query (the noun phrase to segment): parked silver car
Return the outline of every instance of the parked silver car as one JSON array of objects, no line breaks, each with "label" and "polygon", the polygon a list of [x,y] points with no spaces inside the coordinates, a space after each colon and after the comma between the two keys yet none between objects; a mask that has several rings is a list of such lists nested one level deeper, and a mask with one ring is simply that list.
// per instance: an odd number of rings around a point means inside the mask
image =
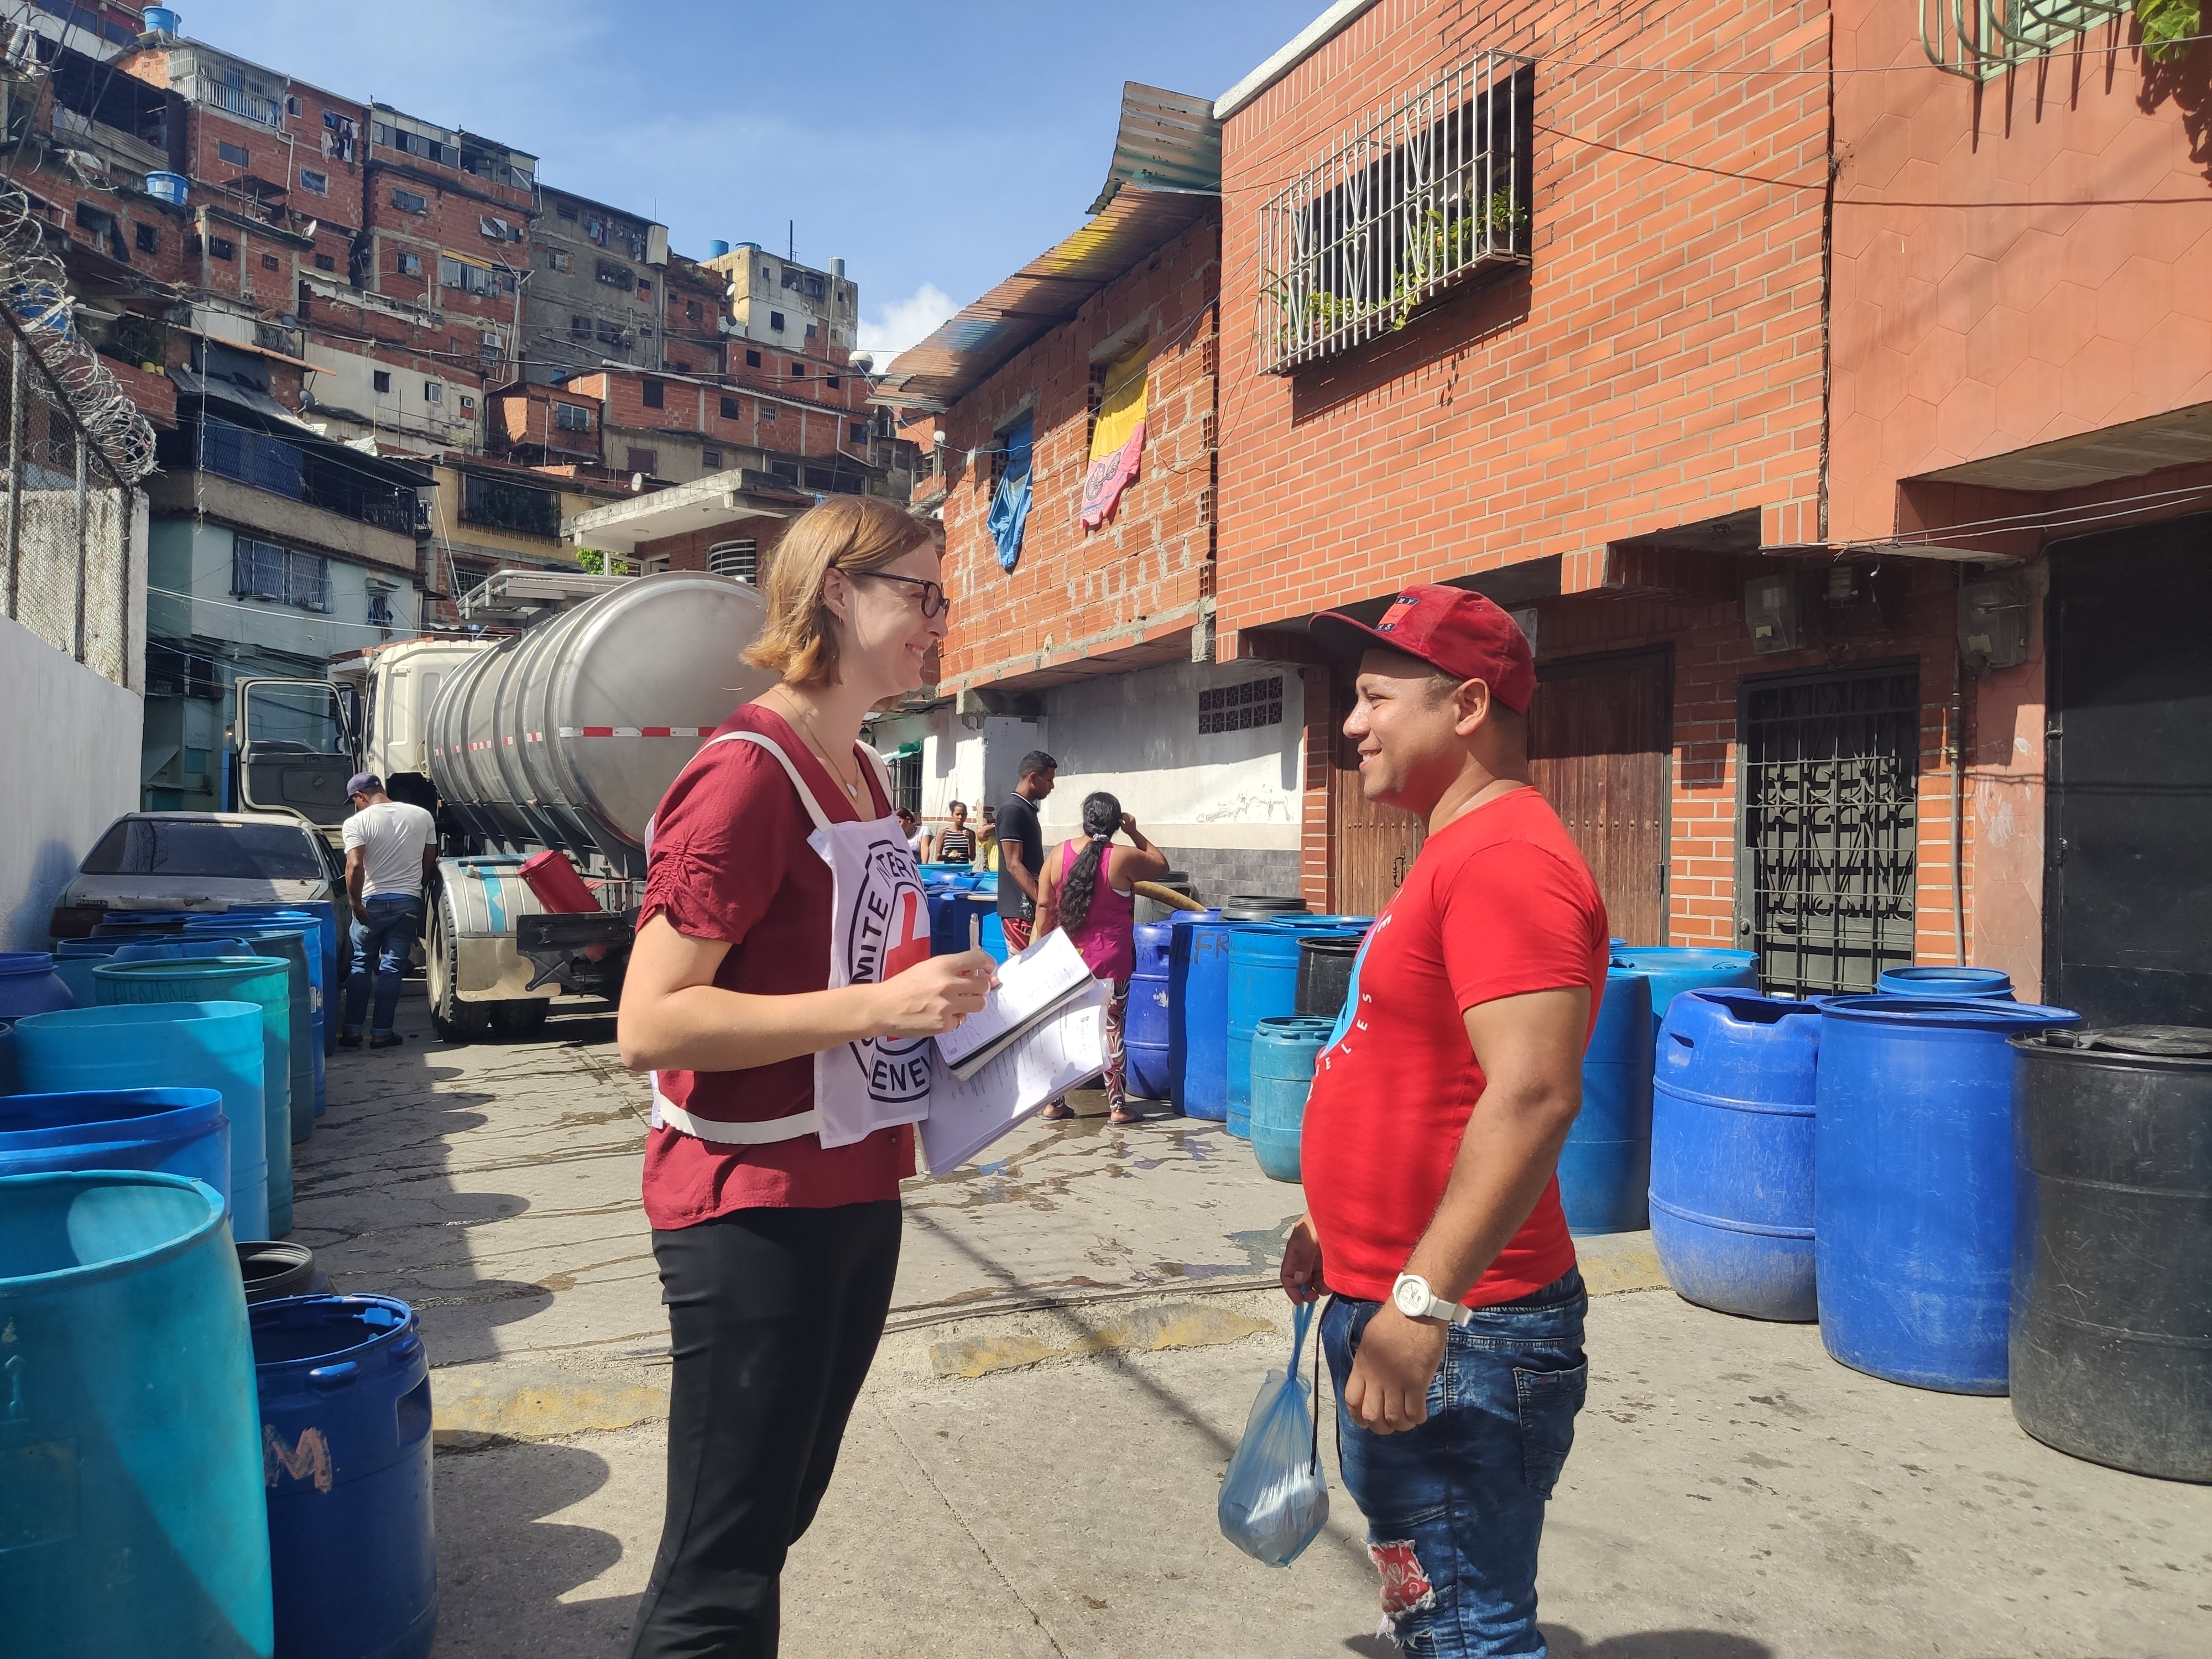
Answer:
[{"label": "parked silver car", "polygon": [[84,937],[100,922],[125,920],[130,911],[221,912],[235,904],[325,908],[343,898],[343,867],[328,842],[301,819],[234,813],[146,812],[130,814],[116,821],[88,853],[53,912],[49,931],[58,939]]}]

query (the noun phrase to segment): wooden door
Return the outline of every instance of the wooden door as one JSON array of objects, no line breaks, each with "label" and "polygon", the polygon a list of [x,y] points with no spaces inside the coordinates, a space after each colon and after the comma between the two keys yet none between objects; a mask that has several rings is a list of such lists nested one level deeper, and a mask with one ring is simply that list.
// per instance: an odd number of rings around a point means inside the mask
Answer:
[{"label": "wooden door", "polygon": [[1418,815],[1365,800],[1361,792],[1357,746],[1341,730],[1355,700],[1356,675],[1340,669],[1333,680],[1333,713],[1334,722],[1334,908],[1341,914],[1376,915],[1395,894],[1425,840],[1425,826]]},{"label": "wooden door", "polygon": [[1532,780],[1559,814],[1595,876],[1615,936],[1638,945],[1665,944],[1671,771],[1671,659],[1664,650],[1559,662],[1541,666],[1529,715]]}]

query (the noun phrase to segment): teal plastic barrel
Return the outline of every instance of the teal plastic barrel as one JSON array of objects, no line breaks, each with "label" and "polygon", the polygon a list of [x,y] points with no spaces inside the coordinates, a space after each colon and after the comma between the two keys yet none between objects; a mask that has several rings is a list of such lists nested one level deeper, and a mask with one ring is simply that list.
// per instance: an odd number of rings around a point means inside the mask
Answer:
[{"label": "teal plastic barrel", "polygon": [[0,1332],[6,1333],[5,1389],[0,1401],[0,1650],[43,1659],[270,1659],[275,1643],[261,1436],[244,1292],[220,1194],[181,1176],[133,1171],[82,1171],[0,1177]]},{"label": "teal plastic barrel", "polygon": [[228,1200],[230,1182],[228,1130],[219,1091],[205,1087],[108,1091],[53,1095],[14,1095],[0,1099],[0,1175],[22,1175],[77,1170],[146,1170],[179,1175],[204,1182]]},{"label": "teal plastic barrel", "polygon": [[[292,1211],[290,1078],[292,1030],[290,1006],[290,965],[283,957],[258,956],[110,963],[94,969],[95,992],[101,1005],[154,1004],[220,1000],[245,1000],[260,1005],[264,1018],[264,1109],[270,1237],[280,1237],[290,1231]],[[146,1077],[142,1083],[163,1083],[167,1079]]]},{"label": "teal plastic barrel", "polygon": [[1705,947],[1626,946],[1612,950],[1611,966],[1644,975],[1649,981],[1654,1034],[1662,1026],[1674,997],[1690,990],[1732,988],[1754,990],[1758,988],[1757,957],[1754,951]]},{"label": "teal plastic barrel", "polygon": [[1319,1053],[1328,1042],[1335,1021],[1311,1016],[1261,1018],[1252,1036],[1250,1056],[1250,1138],[1255,1158],[1263,1173],[1274,1179],[1291,1182],[1301,1181],[1301,1141],[1303,1118]]},{"label": "teal plastic barrel", "polygon": [[265,1238],[270,1226],[264,1081],[265,1015],[260,1006],[240,1000],[80,1007],[28,1018],[16,1024],[14,1044],[19,1084],[32,1094],[76,1094],[137,1089],[154,1080],[167,1089],[213,1089],[221,1095],[229,1137],[231,1225],[237,1237]]},{"label": "teal plastic barrel", "polygon": [[187,924],[183,935],[188,940],[216,937],[226,932],[239,936],[246,948],[237,954],[283,955],[292,962],[293,1036],[291,1080],[292,1141],[298,1143],[312,1135],[313,1120],[325,1111],[325,1079],[323,1029],[326,1016],[334,1020],[338,1015],[325,997],[319,933],[313,919],[302,915],[284,919],[204,920]]}]

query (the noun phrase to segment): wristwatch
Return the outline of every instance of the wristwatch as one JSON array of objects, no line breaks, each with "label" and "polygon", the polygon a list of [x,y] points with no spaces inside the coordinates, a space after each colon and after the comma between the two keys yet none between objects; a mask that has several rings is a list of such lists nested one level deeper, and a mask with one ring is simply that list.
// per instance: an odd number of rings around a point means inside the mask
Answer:
[{"label": "wristwatch", "polygon": [[1429,1283],[1419,1275],[1403,1272],[1395,1282],[1391,1297],[1397,1310],[1408,1319],[1437,1321],[1463,1326],[1471,1320],[1473,1310],[1434,1296]]}]

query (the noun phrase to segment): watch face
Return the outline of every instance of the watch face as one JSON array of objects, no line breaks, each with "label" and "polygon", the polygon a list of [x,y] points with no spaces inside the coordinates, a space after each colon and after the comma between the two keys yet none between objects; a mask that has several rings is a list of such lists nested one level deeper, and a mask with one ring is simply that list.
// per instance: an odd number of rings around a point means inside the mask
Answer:
[{"label": "watch face", "polygon": [[1408,1317],[1420,1317],[1425,1315],[1432,1294],[1425,1282],[1415,1277],[1408,1275],[1400,1279],[1394,1286],[1394,1299],[1400,1311]]}]

